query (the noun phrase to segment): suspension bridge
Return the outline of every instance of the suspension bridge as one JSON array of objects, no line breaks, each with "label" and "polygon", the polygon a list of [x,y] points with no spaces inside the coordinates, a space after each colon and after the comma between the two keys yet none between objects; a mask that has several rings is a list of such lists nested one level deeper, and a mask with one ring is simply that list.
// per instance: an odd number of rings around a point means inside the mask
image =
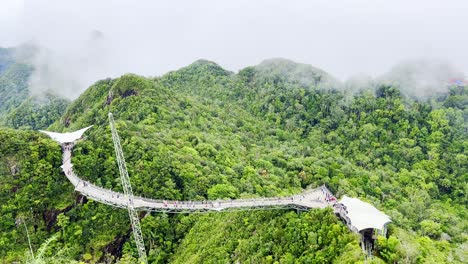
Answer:
[{"label": "suspension bridge", "polygon": [[84,180],[75,174],[71,160],[73,148],[77,142],[91,126],[74,132],[66,133],[61,133],[42,131],[61,144],[63,153],[61,167],[68,180],[74,185],[75,190],[90,199],[119,208],[127,208],[132,223],[132,227],[140,258],[140,263],[147,263],[146,254],[137,211],[148,211],[172,213],[214,212],[240,210],[271,209],[285,209],[308,210],[315,208],[333,207],[335,213],[344,220],[349,229],[360,234],[362,238],[361,243],[364,250],[371,252],[363,233],[367,230],[380,230],[383,235],[386,231],[386,225],[391,221],[389,217],[371,205],[354,198],[344,197],[339,203],[330,191],[324,185],[317,188],[309,188],[299,194],[283,197],[224,200],[184,201],[152,199],[133,195],[118,135],[114,125],[114,121],[111,113],[109,113],[110,125],[124,192],[118,192],[100,187]]},{"label": "suspension bridge", "polygon": [[[134,196],[133,201],[133,208],[140,210],[173,213],[188,213],[196,211],[227,211],[243,209],[258,209],[266,207],[275,208],[293,208],[301,210],[307,210],[311,208],[323,208],[332,204],[326,201],[328,195],[332,195],[323,185],[322,187],[313,189],[308,189],[301,193],[296,195],[285,197],[264,198],[225,200],[190,201],[160,200],[147,198],[139,196]],[[72,150],[75,143],[62,143],[63,155],[63,163],[62,168],[69,181],[75,186],[75,190],[85,196],[93,200],[120,208],[126,208],[129,202],[127,196],[123,193],[114,191],[97,186],[88,181],[84,180],[77,176],[73,170],[73,165],[71,162]]]}]

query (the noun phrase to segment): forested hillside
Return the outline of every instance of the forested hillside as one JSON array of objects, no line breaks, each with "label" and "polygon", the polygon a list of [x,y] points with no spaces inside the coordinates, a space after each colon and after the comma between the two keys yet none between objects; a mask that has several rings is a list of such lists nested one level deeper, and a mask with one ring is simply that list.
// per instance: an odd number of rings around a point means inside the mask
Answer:
[{"label": "forested hillside", "polygon": [[[25,129],[42,129],[47,127],[60,117],[68,104],[68,100],[57,97],[49,91],[42,94],[31,94],[28,83],[31,75],[34,70],[31,65],[21,60],[17,60],[16,54],[20,48],[22,53],[31,52],[32,47],[21,47],[16,49],[12,48],[6,49],[0,47],[0,125],[16,128]],[[49,87],[52,91],[52,88],[60,89],[60,87]]]},{"label": "forested hillside", "polygon": [[[343,84],[319,69],[285,60],[268,60],[257,66],[245,68],[236,74],[225,70],[210,61],[198,61],[182,69],[152,79],[130,74],[118,78],[98,81],[68,106],[48,129],[56,131],[71,131],[90,125],[95,125],[74,149],[73,164],[78,175],[98,185],[122,191],[107,118],[109,110],[115,116],[135,194],[154,198],[195,200],[286,195],[299,192],[307,186],[327,185],[337,196],[348,195],[368,201],[392,217],[388,237],[379,237],[373,261],[377,263],[462,263],[467,261],[467,234],[468,126],[468,87],[452,86],[445,96],[421,100],[403,95],[397,87],[381,84],[365,85],[357,92],[342,90]],[[46,263],[69,263],[73,261],[134,263],[137,255],[126,210],[116,209],[81,197],[60,172],[60,147],[37,132],[2,129],[0,133],[0,199],[2,219],[0,225],[0,259],[6,263],[29,258],[28,247],[23,221],[28,227],[36,257]],[[357,237],[336,219],[330,209],[306,212],[286,211],[256,211],[183,215],[149,214],[141,213],[143,233],[150,263],[356,263],[365,261]],[[28,114],[16,115],[18,123],[27,118]]]}]

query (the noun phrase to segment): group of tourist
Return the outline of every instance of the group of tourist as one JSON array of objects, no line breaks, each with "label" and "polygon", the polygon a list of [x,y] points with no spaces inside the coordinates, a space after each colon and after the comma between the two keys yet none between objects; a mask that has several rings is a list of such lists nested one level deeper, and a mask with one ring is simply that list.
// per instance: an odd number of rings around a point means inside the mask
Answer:
[{"label": "group of tourist", "polygon": [[[171,201],[169,202],[165,200],[163,202],[164,207],[168,207],[181,208],[185,207],[186,208],[195,208],[197,204],[200,205],[202,205],[204,208],[213,207],[216,205],[216,202],[210,201],[202,201],[198,202],[190,201]],[[221,202],[219,200],[218,202],[218,206],[221,206]]]},{"label": "group of tourist", "polygon": [[325,197],[325,201],[328,203],[333,203],[334,205],[337,201],[337,200],[334,196],[326,187],[323,186],[320,188],[322,193]]}]

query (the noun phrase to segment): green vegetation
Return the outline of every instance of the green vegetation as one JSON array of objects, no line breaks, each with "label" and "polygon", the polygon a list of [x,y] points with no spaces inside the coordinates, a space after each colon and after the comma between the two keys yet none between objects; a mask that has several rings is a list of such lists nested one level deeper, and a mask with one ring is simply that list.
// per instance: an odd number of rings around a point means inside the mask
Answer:
[{"label": "green vegetation", "polygon": [[48,238],[55,229],[55,215],[67,210],[73,203],[73,187],[63,181],[60,168],[61,162],[60,147],[51,140],[35,132],[30,132],[7,129],[0,129],[0,136],[0,206],[0,213],[1,217],[0,226],[0,254],[2,262],[9,263],[16,259],[21,259],[21,255],[28,256],[26,232],[21,222],[25,220],[31,235],[31,243],[38,246]]},{"label": "green vegetation", "polygon": [[67,100],[58,98],[52,95],[46,95],[39,99],[34,97],[30,97],[22,102],[19,106],[6,115],[6,125],[13,128],[20,129],[30,129],[35,130],[47,128],[51,124],[61,117],[68,104]]},{"label": "green vegetation", "polygon": [[1,48],[0,46],[0,74],[9,66],[13,63],[14,63],[13,52],[14,52],[13,49],[9,48]]},{"label": "green vegetation", "polygon": [[[341,86],[337,81],[318,69],[284,60],[269,60],[258,66],[245,68],[235,75],[208,61],[198,61],[187,67],[154,79],[129,74],[118,78],[98,81],[67,107],[62,116],[49,129],[57,131],[70,131],[94,124],[86,138],[75,147],[73,161],[75,170],[80,176],[106,188],[121,190],[107,117],[110,110],[115,116],[135,194],[154,198],[194,200],[285,195],[299,192],[304,187],[325,184],[339,196],[346,194],[367,200],[393,218],[388,238],[379,237],[374,254],[376,263],[466,263],[467,230],[468,128],[467,87],[452,87],[447,95],[424,102],[403,96],[395,86],[364,87],[355,94],[332,88]],[[2,215],[0,234],[0,259],[9,262],[28,258],[28,247],[24,229],[14,223],[20,218],[26,218],[34,250],[42,249],[41,259],[48,263],[60,263],[78,260],[92,263],[120,259],[118,263],[134,263],[137,256],[126,211],[90,201],[73,192],[73,187],[60,172],[60,148],[50,140],[33,132],[7,130],[0,130],[0,200]],[[186,215],[142,214],[142,227],[149,259],[153,263],[357,263],[364,260],[357,237],[346,229],[328,209],[303,213],[292,211],[256,211]],[[20,171],[11,170],[12,160],[22,165]]]},{"label": "green vegetation", "polygon": [[210,214],[201,216],[185,238],[171,261],[175,263],[222,263],[226,262],[257,263],[273,263],[277,260],[281,263],[329,263],[334,260],[343,263],[354,263],[365,260],[357,243],[358,239],[356,235],[349,232],[346,227],[341,224],[330,210],[315,210],[305,213],[301,213],[281,211],[261,211],[254,213],[249,212],[222,214],[218,215]]},{"label": "green vegetation", "polygon": [[[15,61],[14,54],[15,49],[6,49],[0,48],[0,125],[18,129],[32,129],[34,130],[46,128],[56,120],[59,119],[69,102],[50,93],[32,96],[28,86],[29,78],[33,71],[33,67],[29,65]],[[23,50],[23,52],[33,52],[29,50]]]},{"label": "green vegetation", "polygon": [[28,98],[28,79],[32,70],[30,66],[23,64],[13,64],[6,67],[0,74],[0,117],[4,115],[13,109],[19,106],[22,102]]}]

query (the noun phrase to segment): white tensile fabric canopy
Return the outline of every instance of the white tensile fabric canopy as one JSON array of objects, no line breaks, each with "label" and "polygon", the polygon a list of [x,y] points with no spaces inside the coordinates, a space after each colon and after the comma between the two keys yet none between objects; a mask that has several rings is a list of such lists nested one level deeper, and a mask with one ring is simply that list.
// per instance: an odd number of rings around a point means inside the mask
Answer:
[{"label": "white tensile fabric canopy", "polygon": [[344,196],[340,201],[346,207],[348,212],[347,215],[351,221],[351,225],[357,228],[358,232],[359,231],[370,228],[384,230],[387,223],[391,222],[391,218],[370,204],[362,201],[356,198],[346,197],[348,196]]},{"label": "white tensile fabric canopy", "polygon": [[88,127],[81,129],[77,131],[64,133],[51,132],[42,130],[38,130],[44,133],[51,137],[54,140],[60,143],[60,144],[65,143],[71,143],[75,141],[76,140],[81,138],[85,131],[86,131],[93,126],[88,126]]}]

